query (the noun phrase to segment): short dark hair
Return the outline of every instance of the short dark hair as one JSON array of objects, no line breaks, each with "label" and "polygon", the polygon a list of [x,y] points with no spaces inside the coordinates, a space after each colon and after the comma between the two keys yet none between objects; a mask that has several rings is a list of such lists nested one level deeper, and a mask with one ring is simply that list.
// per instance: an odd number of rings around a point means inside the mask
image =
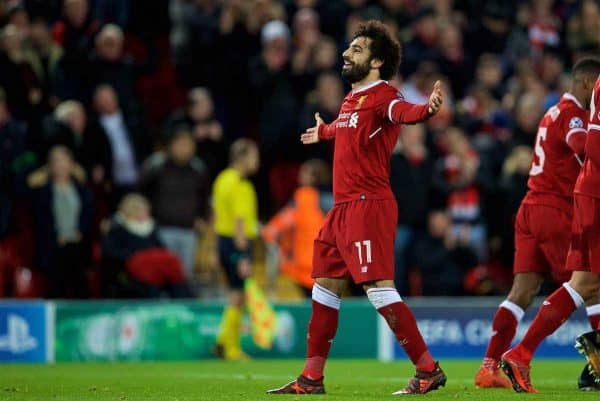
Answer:
[{"label": "short dark hair", "polygon": [[185,124],[178,124],[171,130],[169,134],[165,139],[167,147],[169,147],[178,139],[182,137],[186,137],[190,138],[194,141],[194,135],[193,137],[192,129],[189,125]]},{"label": "short dark hair", "polygon": [[371,39],[369,47],[371,54],[371,59],[377,59],[383,62],[380,68],[380,75],[383,80],[388,80],[394,77],[398,70],[400,62],[401,52],[401,45],[393,36],[387,27],[381,21],[375,20],[370,20],[365,23],[361,24],[354,35],[354,40],[358,37],[365,37]]},{"label": "short dark hair", "polygon": [[246,138],[240,138],[233,142],[229,150],[230,163],[234,163],[243,158],[252,150],[258,150],[257,144],[253,140]]},{"label": "short dark hair", "polygon": [[572,74],[573,76],[581,74],[600,75],[600,60],[593,58],[584,58],[576,62],[572,70]]}]

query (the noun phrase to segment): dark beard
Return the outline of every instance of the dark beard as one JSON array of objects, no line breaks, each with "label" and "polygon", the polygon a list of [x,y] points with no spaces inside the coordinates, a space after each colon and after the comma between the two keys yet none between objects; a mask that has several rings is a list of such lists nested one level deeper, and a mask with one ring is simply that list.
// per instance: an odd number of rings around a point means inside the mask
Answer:
[{"label": "dark beard", "polygon": [[346,70],[342,69],[342,75],[350,84],[361,81],[369,74],[370,70],[370,62],[362,64],[353,64],[351,68]]}]

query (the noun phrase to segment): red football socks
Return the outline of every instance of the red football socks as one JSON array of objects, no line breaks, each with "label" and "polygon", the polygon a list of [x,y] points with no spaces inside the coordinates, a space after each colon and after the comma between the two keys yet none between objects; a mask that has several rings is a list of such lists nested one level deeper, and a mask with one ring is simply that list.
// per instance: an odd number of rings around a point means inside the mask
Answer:
[{"label": "red football socks", "polygon": [[[492,332],[488,346],[485,355],[485,360],[495,362],[494,366],[488,366],[488,368],[497,369],[497,364],[502,354],[509,348],[510,344],[514,337],[517,329],[518,321],[522,318],[523,312],[521,308],[514,304],[510,303],[513,309],[517,309],[516,311],[512,311],[505,305],[510,301],[504,301],[497,310],[492,323]],[[516,312],[519,316],[515,316]]]},{"label": "red football socks", "polygon": [[334,337],[337,329],[338,324],[339,310],[322,304],[314,300],[312,302],[312,314],[308,325],[307,346],[307,356],[305,366],[302,375],[310,379],[315,380],[320,379],[323,375],[324,366]]},{"label": "red football socks", "polygon": [[503,353],[509,348],[511,342],[515,335],[518,322],[512,313],[508,310],[500,306],[495,314],[492,325],[492,334],[485,354],[485,358],[489,358],[498,361]]},{"label": "red football socks", "polygon": [[[542,304],[535,318],[523,339],[510,353],[524,363],[529,364],[536,349],[543,340],[562,325],[583,301],[579,295],[567,284],[562,284],[564,285],[550,295]],[[577,297],[577,301],[573,300]]]},{"label": "red football socks", "polygon": [[403,302],[396,302],[377,309],[379,313],[383,316],[394,333],[398,341],[408,355],[418,371],[430,372],[435,369],[435,363],[418,329],[415,317],[407,305]]}]

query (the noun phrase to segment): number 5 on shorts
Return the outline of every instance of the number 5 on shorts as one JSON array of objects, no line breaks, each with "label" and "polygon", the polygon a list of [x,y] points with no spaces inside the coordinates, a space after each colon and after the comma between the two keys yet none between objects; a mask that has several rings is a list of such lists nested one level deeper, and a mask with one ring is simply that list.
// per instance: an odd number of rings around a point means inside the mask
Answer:
[{"label": "number 5 on shorts", "polygon": [[356,241],[354,244],[357,249],[358,252],[359,264],[363,265],[362,246],[364,245],[366,252],[366,263],[368,264],[372,262],[371,245],[371,241],[369,240],[368,240],[361,241]]}]

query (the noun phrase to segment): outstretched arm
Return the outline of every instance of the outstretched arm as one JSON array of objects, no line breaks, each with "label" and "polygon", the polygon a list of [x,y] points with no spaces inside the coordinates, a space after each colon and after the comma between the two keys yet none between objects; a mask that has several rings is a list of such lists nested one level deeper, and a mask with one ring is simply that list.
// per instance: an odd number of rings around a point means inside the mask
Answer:
[{"label": "outstretched arm", "polygon": [[335,128],[334,123],[329,124],[325,124],[321,118],[318,112],[314,114],[316,123],[315,126],[308,128],[301,136],[301,142],[306,145],[307,144],[311,144],[319,142],[321,140],[327,140],[335,138]]},{"label": "outstretched arm", "polygon": [[391,101],[388,106],[387,116],[390,121],[397,124],[415,124],[426,120],[437,113],[440,109],[443,102],[443,98],[440,81],[436,81],[434,87],[427,104],[413,104],[405,101],[399,98]]}]

